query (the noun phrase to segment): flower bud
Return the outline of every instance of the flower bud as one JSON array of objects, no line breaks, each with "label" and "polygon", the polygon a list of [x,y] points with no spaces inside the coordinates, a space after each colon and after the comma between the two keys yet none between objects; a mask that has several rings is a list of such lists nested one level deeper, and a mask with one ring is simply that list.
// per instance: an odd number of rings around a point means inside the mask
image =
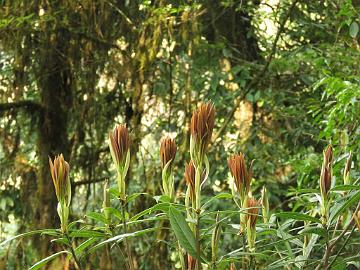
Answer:
[{"label": "flower bud", "polygon": [[166,137],[161,141],[160,150],[160,156],[162,168],[162,185],[164,194],[168,196],[171,200],[174,196],[174,181],[172,173],[172,166],[171,166],[175,158],[177,147],[175,141],[170,138],[171,137]]},{"label": "flower bud", "polygon": [[164,169],[164,168],[168,163],[172,163],[174,160],[176,155],[177,147],[174,139],[173,141],[170,137],[166,137],[161,141],[160,150],[160,156],[162,168]]},{"label": "flower bud", "polygon": [[359,231],[360,231],[360,211],[358,211],[352,215],[354,215],[354,217],[355,223]]},{"label": "flower bud", "polygon": [[125,164],[128,151],[129,151],[130,143],[129,135],[128,130],[125,125],[116,125],[112,132],[109,132],[109,145],[112,157],[118,171],[124,170],[123,169]]},{"label": "flower bud", "polygon": [[320,179],[320,189],[323,200],[326,201],[331,185],[332,173],[332,172],[333,150],[331,145],[329,145],[323,153],[323,161]]},{"label": "flower bud", "polygon": [[129,134],[127,129],[125,125],[116,125],[113,131],[109,133],[109,144],[111,155],[117,171],[118,175],[117,180],[120,197],[124,201],[126,196],[125,191],[125,178],[129,167],[130,157],[130,143]]},{"label": "flower bud", "polygon": [[345,185],[349,185],[350,183],[350,174],[352,159],[352,154],[351,151],[347,159],[345,167],[343,176],[344,184]]},{"label": "flower bud", "polygon": [[192,256],[188,254],[188,270],[195,270],[196,266],[196,259],[192,257]]},{"label": "flower bud", "polygon": [[269,206],[268,193],[266,188],[265,185],[262,189],[261,194],[261,198],[262,214],[264,223],[268,223],[269,219]]},{"label": "flower bud", "polygon": [[49,162],[51,174],[55,189],[56,194],[58,201],[58,205],[57,210],[60,218],[62,231],[65,232],[67,229],[70,201],[71,203],[71,185],[69,175],[69,165],[64,159],[62,154],[55,157],[54,162],[49,157]]},{"label": "flower bud", "polygon": [[232,262],[230,264],[229,270],[236,270],[235,264],[236,263]]},{"label": "flower bud", "polygon": [[247,203],[247,237],[248,241],[249,249],[251,252],[255,251],[256,228],[256,223],[258,215],[258,202],[253,198],[248,198]]},{"label": "flower bud", "polygon": [[189,162],[189,163],[185,165],[185,181],[190,191],[190,195],[191,201],[194,201],[195,197],[195,169],[194,165],[192,161]]},{"label": "flower bud", "polygon": [[220,220],[219,213],[217,213],[216,218],[216,223],[212,233],[212,239],[211,243],[212,253],[212,261],[215,262],[217,257],[218,252],[218,248],[220,239],[221,229],[220,224]]},{"label": "flower bud", "polygon": [[236,188],[240,196],[241,201],[243,201],[250,190],[250,184],[252,177],[252,162],[248,170],[243,153],[238,154],[240,155],[232,155],[228,160],[228,164],[230,171],[235,183]]},{"label": "flower bud", "polygon": [[103,190],[103,209],[104,215],[107,221],[110,222],[110,213],[108,208],[110,207],[110,196],[108,186],[108,180],[105,180]]},{"label": "flower bud", "polygon": [[202,161],[204,156],[211,139],[215,121],[215,112],[214,105],[210,102],[204,103],[200,105],[198,109],[193,113],[191,120],[191,139],[190,146],[191,144],[190,150],[192,158],[198,167]]}]

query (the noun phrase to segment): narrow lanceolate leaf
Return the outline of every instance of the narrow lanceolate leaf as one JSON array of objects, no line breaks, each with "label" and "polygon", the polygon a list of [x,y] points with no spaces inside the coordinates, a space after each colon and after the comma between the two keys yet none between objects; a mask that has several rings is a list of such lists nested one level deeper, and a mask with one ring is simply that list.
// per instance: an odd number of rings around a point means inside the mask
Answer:
[{"label": "narrow lanceolate leaf", "polygon": [[350,207],[354,204],[359,202],[360,200],[360,191],[358,191],[356,192],[350,193],[342,202],[338,203],[335,204],[334,207],[331,208],[330,213],[330,222],[334,221],[337,217],[343,213]]},{"label": "narrow lanceolate leaf", "polygon": [[94,212],[90,212],[86,214],[86,218],[87,217],[91,219],[95,220],[101,223],[106,224],[107,222],[107,221],[104,215],[100,213]]},{"label": "narrow lanceolate leaf", "polygon": [[45,265],[49,262],[62,254],[71,254],[67,251],[60,251],[60,252],[53,254],[47,257],[36,263],[28,269],[30,270],[34,270],[39,269]]},{"label": "narrow lanceolate leaf", "polygon": [[61,234],[59,230],[55,229],[44,229],[42,230],[38,230],[32,231],[17,235],[6,240],[0,243],[0,247],[4,245],[9,244],[10,242],[19,238],[30,236],[38,234],[44,234],[56,236],[61,236]]},{"label": "narrow lanceolate leaf", "polygon": [[356,190],[360,190],[360,186],[358,185],[338,185],[331,189],[331,191],[345,191]]},{"label": "narrow lanceolate leaf", "polygon": [[181,246],[193,257],[198,258],[196,250],[196,240],[193,234],[193,233],[187,223],[184,216],[175,208],[170,206],[169,211],[169,218],[172,230],[173,230]]},{"label": "narrow lanceolate leaf", "polygon": [[278,217],[287,219],[291,219],[303,221],[309,221],[317,223],[321,223],[321,221],[319,219],[306,214],[293,212],[283,212],[279,213],[274,214]]},{"label": "narrow lanceolate leaf", "polygon": [[81,238],[90,238],[95,237],[99,238],[107,236],[106,235],[106,233],[98,231],[90,230],[78,230],[70,233],[70,237]]},{"label": "narrow lanceolate leaf", "polygon": [[130,233],[123,234],[112,237],[108,239],[97,244],[89,249],[86,253],[89,254],[93,252],[106,244],[110,243],[114,243],[114,242],[118,243],[127,238],[131,237],[135,237],[140,236],[147,233],[155,231],[160,229],[162,228],[150,228],[146,229]]},{"label": "narrow lanceolate leaf", "polygon": [[93,237],[95,238],[90,238],[86,240],[78,246],[75,250],[76,255],[78,256],[87,248],[93,244],[97,241],[98,241],[98,238]]},{"label": "narrow lanceolate leaf", "polygon": [[307,227],[305,228],[298,233],[301,234],[315,234],[325,237],[327,237],[327,232],[324,228],[320,227]]}]

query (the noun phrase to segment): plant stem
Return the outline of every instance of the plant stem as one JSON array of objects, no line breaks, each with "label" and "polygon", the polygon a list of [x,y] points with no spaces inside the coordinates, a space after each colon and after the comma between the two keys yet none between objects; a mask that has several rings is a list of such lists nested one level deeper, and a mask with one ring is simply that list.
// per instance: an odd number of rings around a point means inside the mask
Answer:
[{"label": "plant stem", "polygon": [[[351,226],[354,219],[354,215],[353,215],[347,226],[344,228],[342,232],[337,238],[333,239],[333,242],[329,241],[326,242],[326,250],[322,260],[323,262],[324,263],[320,262],[319,264],[316,268],[315,270],[320,270],[323,264],[324,264],[324,268],[323,269],[327,270],[328,268],[328,260],[331,255],[332,250],[340,239],[344,236]],[[359,202],[354,213],[357,213],[360,209],[360,202]]]},{"label": "plant stem", "polygon": [[195,235],[196,239],[196,251],[197,255],[196,266],[196,270],[201,270],[201,258],[200,233],[200,224],[201,204],[201,180],[202,166],[202,162],[201,160],[199,165],[195,167],[195,191],[196,195],[195,202],[195,208],[194,206],[196,217]]},{"label": "plant stem", "polygon": [[[126,250],[129,262],[130,269],[133,270],[134,270],[134,266],[133,262],[131,249],[127,238],[125,238],[125,242]],[[120,199],[121,209],[122,210],[123,222],[124,233],[126,234],[127,232],[127,227],[125,213],[125,209],[126,201]]]},{"label": "plant stem", "polygon": [[81,267],[80,262],[77,257],[72,245],[72,242],[69,236],[68,237],[68,233],[64,233],[65,236],[69,243],[70,251],[71,253],[75,263],[75,267],[79,270],[81,270]]},{"label": "plant stem", "polygon": [[200,237],[200,209],[197,209],[196,212],[196,239],[197,257],[198,257],[196,261],[196,270],[201,270],[201,254]]},{"label": "plant stem", "polygon": [[337,258],[339,256],[343,249],[346,245],[350,238],[352,234],[355,230],[356,226],[354,226],[351,231],[349,235],[342,246],[341,247],[338,252],[335,256],[335,257],[331,262],[328,267],[330,268],[328,269],[330,269],[332,265],[333,265]]},{"label": "plant stem", "polygon": [[[243,244],[243,251],[245,254],[246,250],[246,238],[245,233],[244,231],[242,236]],[[246,256],[244,253],[242,260],[242,269],[246,269],[246,260],[245,256]]]}]

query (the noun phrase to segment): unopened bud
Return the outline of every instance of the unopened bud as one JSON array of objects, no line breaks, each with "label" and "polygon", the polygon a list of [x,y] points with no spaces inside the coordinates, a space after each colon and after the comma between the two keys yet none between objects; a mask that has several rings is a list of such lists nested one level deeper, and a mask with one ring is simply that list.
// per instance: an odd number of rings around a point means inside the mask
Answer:
[{"label": "unopened bud", "polygon": [[57,211],[61,222],[61,228],[64,233],[67,229],[68,220],[69,212],[69,208],[71,200],[71,185],[70,181],[69,172],[70,168],[68,163],[64,159],[62,154],[55,157],[54,162],[49,157],[49,162],[51,174],[56,194],[58,201]]},{"label": "unopened bud", "polygon": [[109,133],[109,144],[111,155],[117,171],[118,175],[117,180],[121,200],[125,200],[126,195],[125,190],[125,178],[129,167],[130,159],[130,143],[129,134],[127,129],[125,125],[117,125],[112,132]]},{"label": "unopened bud", "polygon": [[262,189],[261,194],[261,201],[262,211],[263,221],[264,223],[268,223],[269,219],[269,204],[268,193],[266,188],[265,185]]},{"label": "unopened bud", "polygon": [[198,109],[194,111],[191,120],[191,141],[190,146],[191,144],[190,150],[192,158],[196,164],[196,166],[199,166],[198,162],[202,162],[204,156],[211,139],[213,131],[215,120],[215,110],[214,105],[210,102],[204,103],[200,105]]},{"label": "unopened bud", "polygon": [[110,218],[110,213],[108,208],[110,207],[110,196],[108,186],[108,180],[105,180],[103,190],[103,209],[105,218],[109,223],[111,216]]},{"label": "unopened bud", "polygon": [[349,185],[350,183],[350,174],[352,159],[352,154],[351,151],[348,157],[346,162],[343,176],[344,184],[345,185]]},{"label": "unopened bud", "polygon": [[253,198],[249,198],[247,204],[247,237],[248,241],[249,249],[251,252],[255,251],[256,229],[256,223],[258,215],[258,208],[259,206],[257,201]]},{"label": "unopened bud", "polygon": [[238,154],[240,155],[232,155],[228,160],[228,164],[232,177],[233,177],[236,188],[240,196],[241,201],[245,201],[244,200],[250,190],[250,185],[252,177],[252,162],[249,168],[247,168],[245,158],[243,153]]},{"label": "unopened bud", "polygon": [[216,221],[215,226],[212,233],[212,239],[211,243],[212,253],[212,261],[215,262],[217,258],[219,242],[220,240],[221,231],[220,222],[220,217],[218,212],[216,216]]}]

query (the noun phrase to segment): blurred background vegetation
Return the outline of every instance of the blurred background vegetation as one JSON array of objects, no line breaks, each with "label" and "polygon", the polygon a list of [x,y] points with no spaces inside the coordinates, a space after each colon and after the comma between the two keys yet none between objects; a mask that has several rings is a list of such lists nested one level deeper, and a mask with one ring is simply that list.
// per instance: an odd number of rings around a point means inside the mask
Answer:
[{"label": "blurred background vegetation", "polygon": [[[226,161],[229,154],[243,151],[254,163],[255,194],[264,183],[269,190],[271,209],[290,209],[307,207],[305,201],[289,199],[289,195],[298,189],[317,187],[323,149],[329,142],[335,147],[335,175],[340,176],[348,151],[354,152],[354,177],[359,177],[360,93],[360,43],[359,24],[360,0],[255,0],[245,1],[223,0],[219,1],[109,0],[0,0],[0,241],[11,235],[39,228],[53,228],[59,226],[56,210],[56,199],[48,166],[48,157],[62,152],[70,164],[73,195],[71,220],[82,218],[86,212],[99,208],[102,201],[102,186],[105,179],[115,184],[115,175],[107,144],[107,135],[116,123],[125,123],[131,131],[132,147],[132,161],[128,179],[129,193],[146,192],[153,195],[160,194],[161,180],[159,141],[166,133],[175,138],[179,146],[176,162],[176,187],[179,194],[185,190],[183,175],[185,162],[189,160],[189,125],[192,110],[202,101],[212,100],[216,108],[216,124],[211,148],[208,155],[211,166],[210,176],[203,193],[209,196],[228,189],[229,176]],[[0,269],[23,269],[50,252],[55,246],[35,238],[20,241],[0,250]],[[139,266],[152,265],[155,270],[166,250],[156,249],[156,238],[149,238],[135,245]],[[145,196],[133,203],[131,210],[135,214],[154,203]],[[89,259],[96,269],[107,269],[105,252]],[[231,250],[234,240],[226,238],[227,249]],[[214,210],[231,206],[214,204]]]}]

